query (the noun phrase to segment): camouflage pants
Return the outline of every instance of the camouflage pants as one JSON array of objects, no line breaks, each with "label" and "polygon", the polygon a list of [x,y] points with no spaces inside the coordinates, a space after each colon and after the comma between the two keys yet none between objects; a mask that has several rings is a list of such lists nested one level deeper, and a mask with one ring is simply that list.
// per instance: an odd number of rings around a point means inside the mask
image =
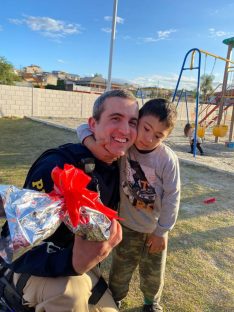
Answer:
[{"label": "camouflage pants", "polygon": [[167,249],[160,253],[149,254],[146,244],[147,234],[137,232],[123,226],[122,225],[123,233],[123,239],[119,245],[112,252],[113,255],[109,279],[109,287],[112,292],[114,299],[118,301],[123,299],[127,295],[129,288],[129,284],[134,271],[139,264],[140,288],[145,298],[159,304],[160,298],[163,290],[165,270]]}]

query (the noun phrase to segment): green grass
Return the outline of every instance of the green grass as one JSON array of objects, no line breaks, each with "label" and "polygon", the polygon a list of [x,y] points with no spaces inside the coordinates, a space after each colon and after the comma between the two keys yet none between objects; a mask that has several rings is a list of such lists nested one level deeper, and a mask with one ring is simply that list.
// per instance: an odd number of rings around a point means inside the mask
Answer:
[{"label": "green grass", "polygon": [[22,186],[27,172],[30,166],[37,157],[46,149],[70,142],[77,142],[77,135],[73,132],[45,125],[25,119],[10,119],[2,118],[0,121],[0,184],[13,184],[17,186]]},{"label": "green grass", "polygon": [[[181,208],[176,226],[170,234],[165,283],[162,300],[165,311],[176,312],[234,312],[234,212],[233,177],[204,168],[181,164],[182,190]],[[64,143],[77,141],[76,134],[68,131],[59,129],[22,119],[0,119],[0,184],[11,184],[22,186],[28,169],[32,163],[45,149],[57,146]],[[135,271],[128,296],[124,301],[122,311],[134,312],[141,311],[142,296],[139,290],[139,282],[138,273]],[[209,197],[216,197],[216,203],[208,205],[203,204],[203,200]],[[104,274],[107,278],[110,263],[110,258],[103,263]]]}]

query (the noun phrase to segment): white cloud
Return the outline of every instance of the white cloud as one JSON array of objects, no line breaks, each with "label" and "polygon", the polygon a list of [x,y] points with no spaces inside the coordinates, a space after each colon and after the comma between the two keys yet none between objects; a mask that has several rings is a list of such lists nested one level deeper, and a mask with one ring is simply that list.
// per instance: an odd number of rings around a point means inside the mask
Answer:
[{"label": "white cloud", "polygon": [[[166,88],[175,89],[178,78],[178,74],[171,74],[167,76],[159,75],[154,75],[150,76],[138,77],[134,78],[131,82],[132,83],[139,86],[144,87],[142,86],[149,87],[153,87]],[[180,85],[184,84],[183,85],[183,89],[184,88],[188,90],[193,90],[196,86],[196,82],[197,84],[196,78],[192,77],[182,77],[181,80]]]},{"label": "white cloud", "polygon": [[34,31],[38,32],[47,37],[55,39],[60,39],[66,36],[81,33],[82,27],[78,24],[67,23],[65,22],[60,20],[56,20],[52,18],[48,17],[44,17],[26,16],[25,18],[20,20],[18,19],[9,19],[10,22],[17,25],[24,24],[25,24],[33,31]]},{"label": "white cloud", "polygon": [[102,32],[111,33],[112,29],[111,31],[111,28],[103,28],[100,30],[104,31]]},{"label": "white cloud", "polygon": [[221,30],[217,30],[214,28],[209,28],[209,31],[210,37],[214,38],[217,37],[230,37],[234,36],[234,32],[228,32]]},{"label": "white cloud", "polygon": [[167,30],[161,30],[157,31],[157,35],[154,37],[148,37],[140,38],[142,41],[146,43],[155,42],[162,40],[169,39],[172,33],[177,32],[177,30],[175,29],[171,29]]},{"label": "white cloud", "polygon": [[9,17],[8,21],[13,24],[18,25],[23,24],[23,20],[10,18]]},{"label": "white cloud", "polygon": [[157,32],[158,36],[158,38],[162,40],[167,38],[173,33],[177,31],[176,29],[168,29],[170,30],[161,31],[161,30]]},{"label": "white cloud", "polygon": [[[120,17],[117,16],[116,19],[116,23],[123,24],[124,24],[124,19]],[[106,16],[105,15],[104,20],[108,21],[112,21],[112,16]]]},{"label": "white cloud", "polygon": [[59,63],[61,63],[65,64],[66,62],[65,61],[61,59],[57,59],[58,64]]}]

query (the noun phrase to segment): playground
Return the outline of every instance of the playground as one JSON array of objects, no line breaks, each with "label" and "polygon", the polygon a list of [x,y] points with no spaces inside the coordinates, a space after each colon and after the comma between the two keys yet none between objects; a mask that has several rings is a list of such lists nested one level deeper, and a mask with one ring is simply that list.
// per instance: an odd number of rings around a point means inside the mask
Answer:
[{"label": "playground", "polygon": [[[228,46],[227,54],[226,58],[217,55],[197,48],[191,49],[185,55],[175,89],[172,100],[176,105],[177,109],[181,103],[181,99],[184,98],[184,102],[186,106],[187,119],[187,123],[190,123],[194,129],[193,142],[193,156],[196,157],[196,145],[199,139],[206,140],[206,132],[212,129],[212,133],[215,138],[216,143],[222,138],[226,137],[225,145],[229,148],[234,148],[233,136],[234,120],[234,63],[231,58],[232,52],[234,45],[234,37],[223,40],[223,43]],[[191,111],[191,107],[189,107],[187,97],[187,91],[183,84],[183,76],[189,73],[189,75],[196,74],[195,104],[195,112]],[[221,84],[220,82],[214,87],[213,79],[219,74],[214,72],[217,61],[221,61],[224,67],[223,80]]]}]

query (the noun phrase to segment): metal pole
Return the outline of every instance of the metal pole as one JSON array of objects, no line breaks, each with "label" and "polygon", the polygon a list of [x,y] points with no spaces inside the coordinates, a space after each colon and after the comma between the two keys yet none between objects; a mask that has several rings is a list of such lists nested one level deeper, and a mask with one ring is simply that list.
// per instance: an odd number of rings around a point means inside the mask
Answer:
[{"label": "metal pole", "polygon": [[233,104],[232,110],[232,114],[230,127],[229,138],[229,142],[233,141],[232,140],[233,133],[234,121],[234,106]]},{"label": "metal pole", "polygon": [[[226,92],[228,77],[228,71],[229,63],[230,61],[226,61],[225,69],[224,74],[222,89],[221,102],[220,106],[219,107],[219,111],[218,116],[217,125],[220,125],[222,119],[223,113],[224,99],[225,101],[224,95],[225,97]],[[228,44],[227,60],[229,60],[231,57],[232,47],[231,43],[229,46]],[[215,137],[215,141],[217,144],[218,140],[218,137]]]},{"label": "metal pole", "polygon": [[114,0],[113,14],[112,21],[112,26],[111,41],[110,48],[109,61],[108,78],[107,86],[106,91],[112,90],[111,89],[111,80],[112,66],[113,50],[115,38],[116,24],[117,8],[118,4],[118,0]]}]

